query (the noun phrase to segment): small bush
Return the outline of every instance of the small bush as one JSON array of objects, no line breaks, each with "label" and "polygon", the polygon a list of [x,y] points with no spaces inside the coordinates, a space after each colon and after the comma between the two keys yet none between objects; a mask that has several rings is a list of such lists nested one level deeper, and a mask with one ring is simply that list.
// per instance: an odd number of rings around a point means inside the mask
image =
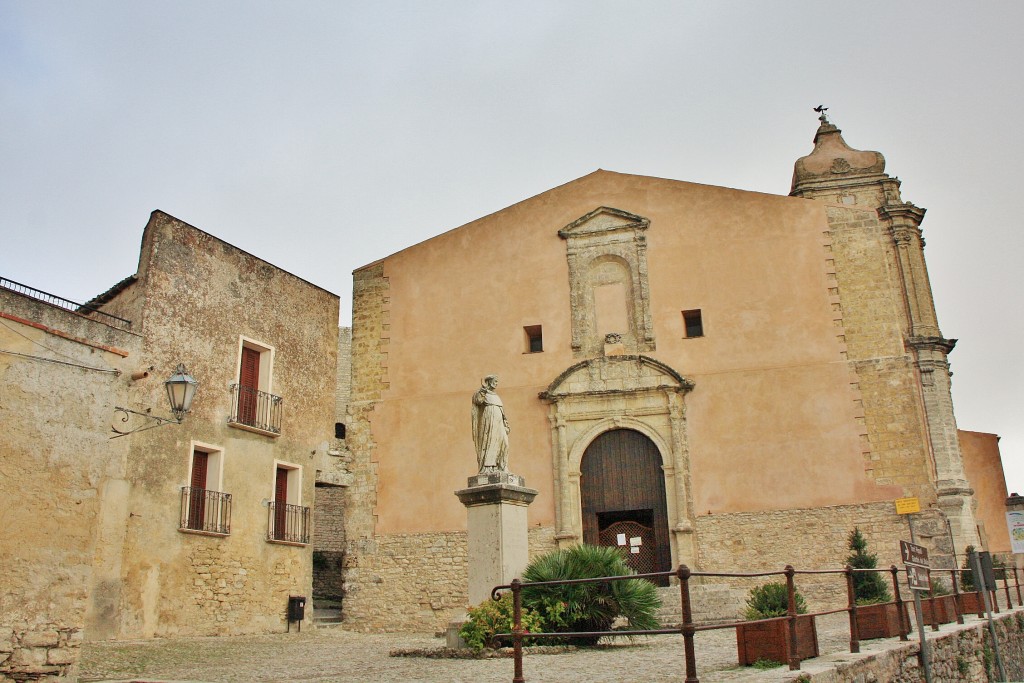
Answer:
[{"label": "small bush", "polygon": [[[486,647],[496,647],[500,645],[493,642],[493,637],[499,633],[511,633],[514,625],[513,616],[514,605],[512,593],[504,593],[499,600],[488,600],[475,607],[468,609],[469,619],[460,629],[459,634],[470,648],[477,652]],[[544,632],[542,619],[536,612],[524,607],[521,612],[521,620],[523,628],[526,632]]]},{"label": "small bush", "polygon": [[949,595],[952,593],[951,589],[945,582],[940,579],[932,579],[931,584],[931,590],[923,593],[922,597],[935,597]]},{"label": "small bush", "polygon": [[[774,618],[788,615],[788,591],[786,583],[778,582],[772,582],[751,589],[746,602],[747,607],[744,613],[745,619],[754,620]],[[797,614],[807,613],[806,602],[798,590],[795,595]]]},{"label": "small bush", "polygon": [[977,590],[974,578],[974,572],[970,562],[970,553],[975,552],[975,547],[969,544],[965,550],[965,557],[963,563],[963,569],[968,570],[960,573],[960,590],[963,592],[973,592]]}]

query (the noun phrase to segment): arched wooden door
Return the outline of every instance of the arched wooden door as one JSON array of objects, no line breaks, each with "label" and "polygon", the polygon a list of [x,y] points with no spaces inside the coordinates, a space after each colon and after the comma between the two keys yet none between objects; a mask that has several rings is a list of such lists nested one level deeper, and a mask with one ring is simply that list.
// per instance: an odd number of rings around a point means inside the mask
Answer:
[{"label": "arched wooden door", "polygon": [[[588,446],[582,459],[580,479],[583,535],[586,544],[615,546],[621,549],[629,565],[638,572],[668,571],[671,566],[665,487],[661,456],[655,444],[642,433],[627,429],[616,429],[600,435]],[[667,579],[656,583],[668,586]]]}]

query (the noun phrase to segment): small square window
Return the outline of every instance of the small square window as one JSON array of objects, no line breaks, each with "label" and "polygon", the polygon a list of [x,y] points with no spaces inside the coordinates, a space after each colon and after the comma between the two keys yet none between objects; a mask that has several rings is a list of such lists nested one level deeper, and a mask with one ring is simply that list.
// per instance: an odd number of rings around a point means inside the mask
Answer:
[{"label": "small square window", "polygon": [[527,326],[523,328],[527,339],[527,353],[535,353],[543,351],[542,325],[536,325],[534,326]]},{"label": "small square window", "polygon": [[703,337],[704,334],[701,311],[700,309],[695,309],[682,312],[684,322],[685,338]]}]

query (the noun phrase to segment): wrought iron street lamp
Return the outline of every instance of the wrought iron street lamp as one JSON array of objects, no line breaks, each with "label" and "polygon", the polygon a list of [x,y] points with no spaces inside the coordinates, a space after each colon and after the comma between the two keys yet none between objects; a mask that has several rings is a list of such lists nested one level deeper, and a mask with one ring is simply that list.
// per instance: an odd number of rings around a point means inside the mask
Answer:
[{"label": "wrought iron street lamp", "polygon": [[123,431],[112,425],[112,431],[116,433],[111,439],[168,424],[181,424],[184,417],[190,410],[198,385],[198,381],[188,373],[184,365],[179,363],[176,368],[174,374],[164,382],[170,406],[174,419],[170,419],[121,407],[115,407],[115,412],[124,413],[121,423],[128,422],[130,415],[137,415],[155,421],[155,423],[141,426],[131,430]]}]

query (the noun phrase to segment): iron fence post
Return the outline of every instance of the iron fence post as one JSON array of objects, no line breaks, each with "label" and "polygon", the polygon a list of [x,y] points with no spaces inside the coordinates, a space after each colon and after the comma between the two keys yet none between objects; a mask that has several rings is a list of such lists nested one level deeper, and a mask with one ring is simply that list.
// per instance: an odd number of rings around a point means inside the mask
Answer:
[{"label": "iron fence post", "polygon": [[525,683],[525,679],[523,676],[522,646],[521,593],[521,583],[519,579],[513,579],[511,583],[511,589],[513,596],[513,639],[514,661],[514,674],[513,683]]},{"label": "iron fence post", "polygon": [[899,571],[896,565],[891,565],[890,570],[892,577],[894,596],[897,607],[900,626],[900,641],[909,641],[909,631],[910,629],[909,620],[906,614],[906,609],[900,593],[899,582]]},{"label": "iron fence post", "polygon": [[784,570],[787,582],[788,602],[788,607],[787,612],[788,616],[789,638],[790,646],[789,650],[788,662],[790,670],[800,670],[800,660],[797,649],[798,643],[796,619],[797,612],[796,608],[795,591],[795,568],[791,565],[787,565]]},{"label": "iron fence post", "polygon": [[1013,571],[1015,582],[1016,591],[1018,599],[1018,606],[1024,606],[1024,602],[1021,597],[1020,583],[1019,579],[1018,568],[1014,565]]},{"label": "iron fence post", "polygon": [[956,620],[957,624],[964,624],[962,602],[961,594],[958,587],[957,576],[958,570],[954,568],[950,570],[951,578],[951,582],[954,598],[954,605],[956,613]]},{"label": "iron fence post", "polygon": [[680,565],[677,571],[677,575],[680,581],[682,625],[681,629],[684,640],[686,675],[685,683],[699,683],[696,671],[694,640],[695,628],[692,621],[692,611],[688,584],[692,571],[685,565]]},{"label": "iron fence post", "polygon": [[847,564],[845,568],[845,573],[847,581],[848,597],[848,612],[850,628],[850,653],[860,653],[859,636],[859,627],[857,619],[857,601],[854,580],[854,572],[852,566]]}]

